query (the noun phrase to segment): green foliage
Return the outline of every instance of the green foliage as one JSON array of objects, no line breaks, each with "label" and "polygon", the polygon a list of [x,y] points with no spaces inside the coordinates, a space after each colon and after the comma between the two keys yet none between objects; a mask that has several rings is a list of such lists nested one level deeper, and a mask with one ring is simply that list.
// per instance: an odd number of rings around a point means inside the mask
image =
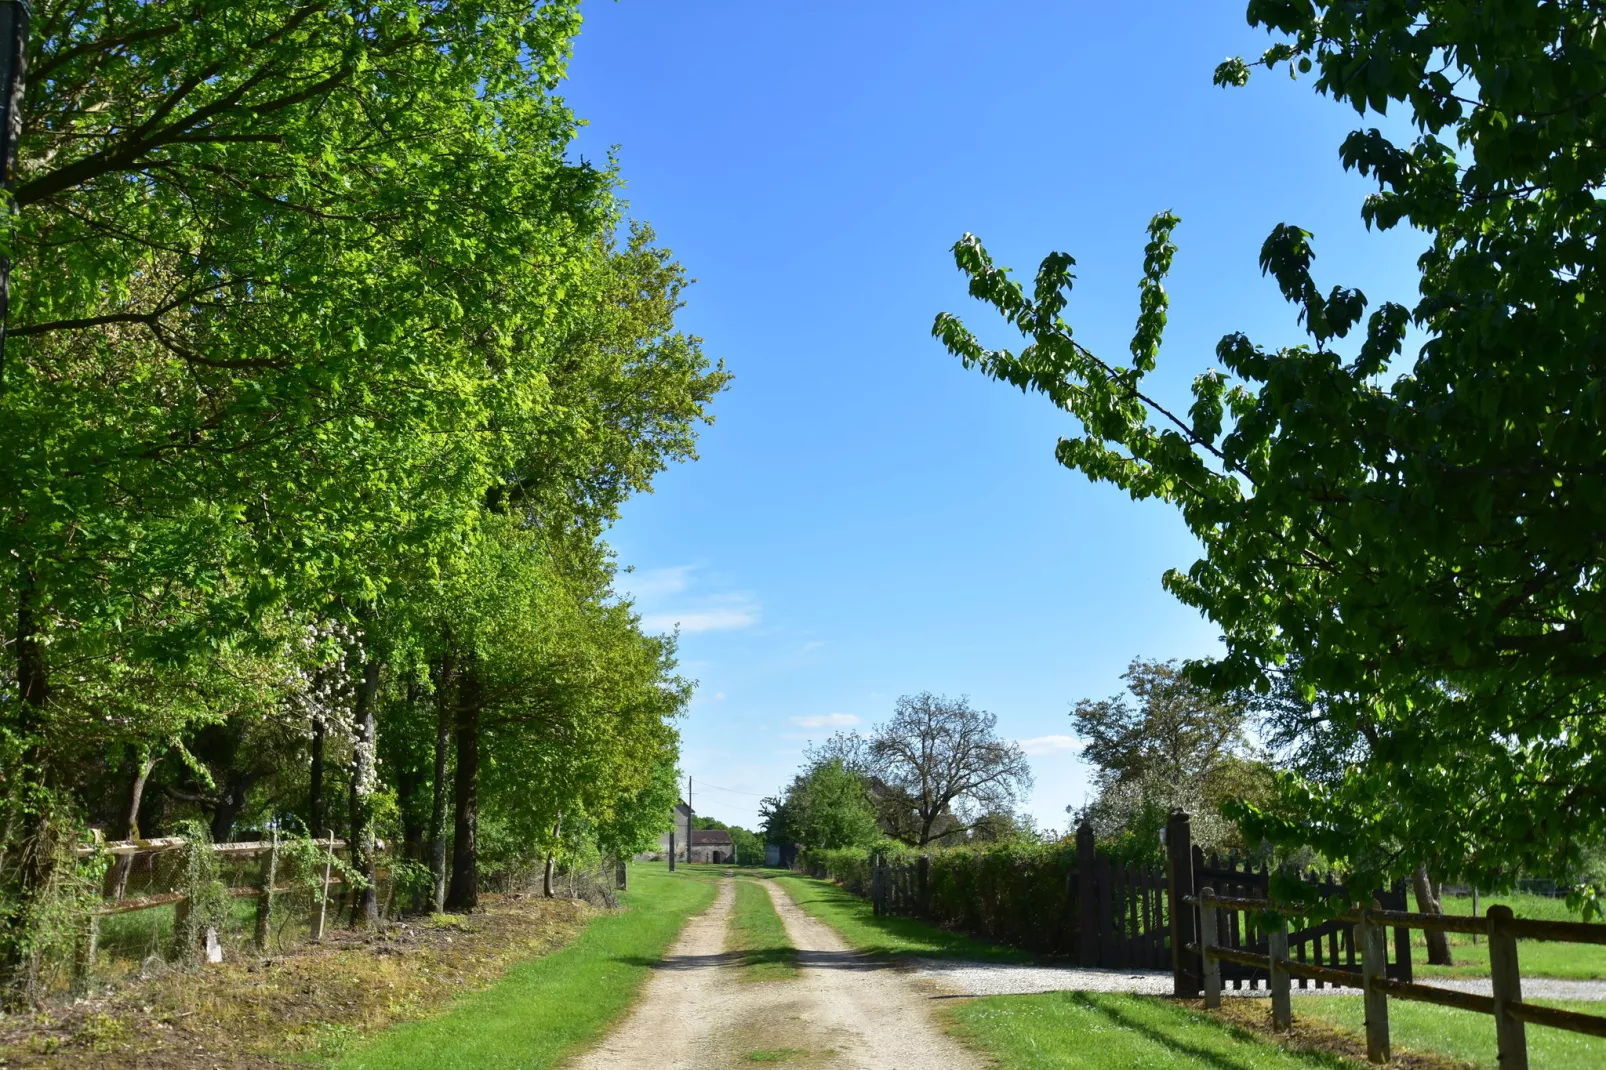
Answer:
[{"label": "green foliage", "polygon": [[1080,700],[1070,714],[1077,737],[1086,741],[1082,756],[1094,769],[1098,796],[1080,816],[1091,824],[1104,847],[1123,861],[1157,863],[1164,858],[1159,835],[1172,809],[1191,811],[1194,841],[1207,849],[1246,850],[1235,826],[1220,817],[1220,806],[1229,799],[1265,800],[1272,792],[1272,771],[1253,753],[1246,736],[1248,710],[1235,697],[1223,700],[1187,679],[1175,662],[1134,660],[1123,675],[1135,704],[1122,694],[1105,700]]},{"label": "green foliage", "polygon": [[[673,638],[651,636],[611,587],[615,563],[599,536],[623,503],[669,464],[694,457],[697,429],[730,376],[674,325],[688,278],[646,225],[624,220],[616,171],[570,156],[579,121],[555,94],[580,17],[570,0],[283,5],[51,0],[36,6],[18,171],[9,330],[0,390],[0,614],[7,622],[0,712],[14,849],[59,805],[121,829],[138,769],[179,818],[203,815],[217,838],[311,814],[310,739],[323,745],[322,829],[350,822],[359,870],[371,837],[416,842],[429,810],[436,707],[480,714],[486,874],[502,878],[545,851],[573,860],[643,847],[662,821],[689,684],[675,675]],[[36,914],[54,870],[0,872],[5,903]],[[285,840],[297,879],[322,870],[310,841]]]},{"label": "green foliage", "polygon": [[911,918],[875,916],[871,904],[865,899],[827,881],[794,875],[773,878],[805,912],[832,927],[854,948],[884,957],[907,955],[989,962],[1026,962],[1030,957],[1020,951],[981,942],[955,932],[944,930]]},{"label": "green foliage", "polygon": [[806,851],[802,862],[808,870],[841,883],[846,890],[865,898],[871,894],[871,858],[877,855],[911,865],[922,853],[929,858],[929,908],[924,920],[995,943],[1046,953],[1070,951],[1059,943],[1065,934],[1063,919],[1072,913],[1068,875],[1075,869],[1075,843],[1038,843],[1019,840],[917,851],[890,840],[868,850]]},{"label": "green foliage", "polygon": [[880,835],[864,777],[838,756],[818,755],[792,781],[782,797],[762,800],[761,810],[765,819],[766,842],[782,844],[801,843],[808,847],[826,850],[865,845],[875,841]]},{"label": "green foliage", "polygon": [[187,896],[175,911],[173,930],[174,955],[182,961],[197,962],[204,954],[208,929],[220,934],[228,915],[229,903],[227,888],[219,878],[217,858],[206,826],[197,820],[180,823],[178,831],[187,841],[178,851],[180,880],[176,890]]},{"label": "green foliage", "polygon": [[991,997],[960,1002],[948,1012],[956,1034],[1003,1065],[1031,1070],[1123,1070],[1130,1067],[1231,1067],[1235,1070],[1331,1070],[1352,1064],[1327,1053],[1303,1053],[1257,1039],[1185,1003],[1116,993],[1058,992],[1032,995]]},{"label": "green foliage", "polygon": [[744,979],[751,981],[787,980],[797,976],[796,950],[791,944],[784,925],[764,887],[755,881],[739,880],[736,886],[736,901],[728,922],[725,949],[727,953],[735,953],[742,964]]},{"label": "green foliage", "polygon": [[489,990],[460,998],[445,1015],[391,1029],[333,1063],[337,1070],[445,1070],[557,1066],[597,1038],[626,1012],[651,970],[679,934],[687,918],[705,910],[715,897],[715,885],[684,873],[669,875],[660,867],[632,866],[629,891],[620,894],[624,909],[595,916],[578,939],[568,947],[515,967],[504,981]]},{"label": "green foliage", "polygon": [[[1355,130],[1340,148],[1344,166],[1378,182],[1361,213],[1371,227],[1412,226],[1428,236],[1415,307],[1383,304],[1363,320],[1366,297],[1340,285],[1324,291],[1313,277],[1313,237],[1295,225],[1279,225],[1262,246],[1261,266],[1296,309],[1308,343],[1270,350],[1231,334],[1215,349],[1220,368],[1200,372],[1186,412],[1158,397],[1148,385],[1163,331],[1176,216],[1162,212],[1150,225],[1130,367],[1079,344],[1066,317],[1074,259],[1054,252],[1024,288],[968,234],[953,249],[972,293],[1026,337],[1020,352],[987,348],[953,315],[940,315],[932,330],[965,365],[1049,399],[1079,424],[1057,447],[1061,463],[1132,494],[1175,504],[1206,552],[1190,570],[1167,573],[1166,588],[1219,626],[1228,650],[1218,661],[1189,667],[1192,679],[1215,690],[1268,689],[1280,673],[1345,736],[1365,738],[1368,758],[1324,782],[1282,777],[1275,805],[1242,804],[1232,811],[1250,841],[1312,847],[1357,871],[1356,888],[1407,873],[1418,863],[1495,888],[1523,870],[1579,878],[1584,849],[1606,834],[1602,663],[1606,660],[1606,566],[1598,460],[1606,450],[1599,337],[1606,304],[1598,300],[1600,188],[1605,181],[1606,71],[1594,54],[1595,12],[1589,4],[1254,3],[1249,18],[1279,36],[1258,63],[1315,72],[1315,88],[1365,115],[1403,106],[1415,132],[1403,145],[1376,129]],[[1251,65],[1229,60],[1216,80],[1241,85]],[[1414,358],[1400,352],[1411,325],[1426,337]]]}]

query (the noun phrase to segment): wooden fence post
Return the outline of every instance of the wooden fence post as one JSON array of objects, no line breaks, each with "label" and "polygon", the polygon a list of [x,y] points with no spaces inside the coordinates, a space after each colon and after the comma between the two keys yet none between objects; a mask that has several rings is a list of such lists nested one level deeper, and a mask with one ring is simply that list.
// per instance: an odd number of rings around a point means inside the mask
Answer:
[{"label": "wooden fence post", "polygon": [[873,915],[879,917],[884,913],[883,904],[883,890],[884,874],[880,856],[871,854],[870,858],[871,876],[871,896]]},{"label": "wooden fence post", "polygon": [[1522,1002],[1521,985],[1516,939],[1506,925],[1513,917],[1511,909],[1503,904],[1488,908],[1487,915],[1492,991],[1497,1032],[1499,1070],[1528,1070],[1525,1024],[1510,1015],[1508,1007]]},{"label": "wooden fence post", "polygon": [[321,941],[324,933],[329,892],[331,868],[333,859],[334,841],[332,829],[327,831],[329,843],[320,897],[319,909],[311,937],[312,941],[316,942]]},{"label": "wooden fence post", "polygon": [[1361,944],[1365,1023],[1365,1029],[1369,1061],[1376,1063],[1386,1063],[1391,1059],[1387,995],[1378,983],[1387,975],[1387,932],[1383,926],[1363,920],[1358,927]]},{"label": "wooden fence post", "polygon": [[1272,1027],[1275,1032],[1285,1032],[1291,1029],[1291,978],[1285,967],[1288,957],[1288,926],[1286,918],[1279,916],[1275,926],[1268,931],[1268,949],[1271,962],[1269,973]]},{"label": "wooden fence post", "polygon": [[1185,948],[1196,940],[1195,922],[1197,913],[1184,900],[1194,895],[1193,855],[1190,818],[1188,812],[1178,809],[1170,814],[1166,826],[1168,866],[1168,903],[1171,915],[1170,932],[1175,996],[1186,998],[1198,997],[1201,988],[1199,958]]},{"label": "wooden fence post", "polygon": [[1089,968],[1098,965],[1098,914],[1096,905],[1095,866],[1096,847],[1094,831],[1085,820],[1077,830],[1077,892],[1080,933],[1080,965]]},{"label": "wooden fence post", "polygon": [[278,831],[275,827],[272,836],[272,845],[263,869],[256,910],[255,943],[256,950],[260,953],[265,953],[268,948],[271,931],[274,889],[277,878],[278,844]]},{"label": "wooden fence post", "polygon": [[1222,983],[1220,960],[1210,953],[1217,945],[1217,923],[1216,910],[1212,899],[1214,892],[1212,888],[1206,887],[1198,891],[1200,930],[1200,940],[1204,988],[1204,1004],[1207,1009],[1220,1008]]},{"label": "wooden fence post", "polygon": [[917,912],[919,917],[923,919],[929,919],[931,912],[931,891],[930,880],[931,858],[930,854],[922,854],[918,859],[916,871],[917,883]]}]

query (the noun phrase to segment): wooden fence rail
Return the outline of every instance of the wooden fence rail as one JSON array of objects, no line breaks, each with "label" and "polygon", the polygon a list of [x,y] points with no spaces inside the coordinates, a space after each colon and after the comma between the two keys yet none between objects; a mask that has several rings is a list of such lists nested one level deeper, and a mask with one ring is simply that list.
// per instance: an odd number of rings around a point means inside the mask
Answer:
[{"label": "wooden fence rail", "polygon": [[[1606,1038],[1606,1017],[1533,1005],[1522,1001],[1517,939],[1606,944],[1606,925],[1517,919],[1507,906],[1490,906],[1484,919],[1369,908],[1340,914],[1332,921],[1355,927],[1361,952],[1360,971],[1302,963],[1288,959],[1286,939],[1277,939],[1288,927],[1283,918],[1300,916],[1299,909],[1266,899],[1216,895],[1209,886],[1184,900],[1200,910],[1200,942],[1188,948],[1203,957],[1205,1006],[1220,1007],[1223,962],[1265,971],[1270,979],[1273,1030],[1284,1031],[1291,1027],[1290,979],[1302,977],[1363,991],[1368,1058],[1375,1063],[1386,1063],[1391,1057],[1387,1000],[1392,998],[1431,1003],[1495,1017],[1500,1070],[1529,1070],[1525,1026],[1532,1023]],[[1483,996],[1387,977],[1385,928],[1483,934],[1489,937],[1492,995]],[[1274,935],[1266,954],[1223,945],[1220,936],[1224,916],[1257,915]]]}]

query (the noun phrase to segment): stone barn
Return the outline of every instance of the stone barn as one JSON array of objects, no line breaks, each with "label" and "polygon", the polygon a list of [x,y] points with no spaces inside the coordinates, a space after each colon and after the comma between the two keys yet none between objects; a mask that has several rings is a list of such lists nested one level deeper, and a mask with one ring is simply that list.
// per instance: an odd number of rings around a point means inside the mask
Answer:
[{"label": "stone barn", "polygon": [[728,831],[721,829],[695,830],[691,832],[690,862],[734,864],[736,860],[735,845]]}]

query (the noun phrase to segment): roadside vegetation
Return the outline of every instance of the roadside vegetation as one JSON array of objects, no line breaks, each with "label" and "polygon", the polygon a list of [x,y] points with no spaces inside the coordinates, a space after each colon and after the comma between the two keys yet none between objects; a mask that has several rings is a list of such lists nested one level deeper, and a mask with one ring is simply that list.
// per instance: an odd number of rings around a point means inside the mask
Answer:
[{"label": "roadside vegetation", "polygon": [[742,964],[744,979],[751,981],[789,980],[797,975],[797,956],[782,921],[764,887],[756,881],[749,879],[737,879],[735,904],[728,923],[726,951],[738,955]]},{"label": "roadside vegetation", "polygon": [[707,908],[714,899],[719,872],[700,872],[693,866],[669,875],[663,865],[639,864],[631,868],[631,889],[621,895],[621,910],[596,916],[573,942],[558,952],[521,963],[493,987],[461,998],[443,1015],[401,1026],[353,1048],[333,1064],[336,1070],[464,1070],[549,1067],[602,1035],[630,1007],[652,964],[661,958],[690,917]]},{"label": "roadside vegetation", "polygon": [[870,902],[831,882],[801,875],[777,877],[777,882],[807,914],[835,928],[848,943],[858,949],[886,957],[915,956],[989,962],[1030,962],[1031,956],[1017,950],[989,944],[909,918],[875,916]]},{"label": "roadside vegetation", "polygon": [[1290,1051],[1258,1039],[1251,1034],[1202,1011],[1168,1001],[1121,994],[1082,992],[981,998],[957,1004],[946,1011],[952,1031],[965,1042],[995,1058],[1000,1065],[1027,1070],[1127,1070],[1132,1067],[1225,1068],[1236,1070],[1300,1070],[1348,1067],[1355,1064],[1329,1053]]},{"label": "roadside vegetation", "polygon": [[[1519,944],[1519,962],[1523,976],[1581,980],[1606,980],[1606,946],[1548,941],[1522,940]],[[1429,951],[1420,932],[1413,932],[1413,968],[1417,976],[1423,978],[1488,978],[1490,974],[1489,948],[1485,938],[1458,933],[1446,934],[1453,965],[1446,966],[1429,963]],[[1508,905],[1517,917],[1543,920],[1578,921],[1581,913],[1570,908],[1564,899],[1535,895],[1513,893],[1479,897],[1478,910],[1480,916],[1494,904]],[[1473,915],[1471,897],[1444,896],[1441,901],[1444,913]]]},{"label": "roadside vegetation", "polygon": [[[1397,1000],[1389,1004],[1390,1035],[1395,1049],[1434,1053],[1453,1060],[1459,1065],[1497,1070],[1497,1042],[1493,1017],[1454,1009]],[[1606,1039],[1530,1025],[1526,1031],[1530,1065],[1545,1070],[1593,1070],[1606,1065]],[[1359,996],[1299,996],[1294,1003],[1296,1023],[1323,1022],[1341,1027],[1354,1037],[1363,1054],[1364,1005]],[[1601,1003],[1539,1000],[1533,1002],[1591,1014],[1601,1013]],[[1264,1029],[1269,1014],[1266,1001],[1254,1000],[1255,1009],[1237,1007],[1238,1015],[1250,1017]]]}]

